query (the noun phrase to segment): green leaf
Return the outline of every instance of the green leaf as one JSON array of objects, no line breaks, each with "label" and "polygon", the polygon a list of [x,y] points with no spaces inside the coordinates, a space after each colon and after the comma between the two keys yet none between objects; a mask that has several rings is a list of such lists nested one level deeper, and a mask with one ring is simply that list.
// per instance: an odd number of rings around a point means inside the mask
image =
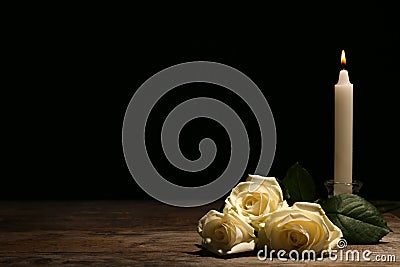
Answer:
[{"label": "green leaf", "polygon": [[299,163],[295,163],[295,164],[291,166],[287,172],[285,177],[282,182],[286,189],[289,196],[289,202],[292,203],[299,201],[304,201],[311,202],[316,200],[316,187],[313,179],[306,169],[303,168]]},{"label": "green leaf", "polygon": [[380,200],[370,200],[369,202],[371,203],[382,213],[394,210],[400,208],[400,201],[396,201]]},{"label": "green leaf", "polygon": [[366,244],[377,243],[380,239],[391,231],[378,209],[373,205],[362,197],[352,194],[341,194],[328,199],[321,205],[330,220],[341,229],[344,237],[349,244]]},{"label": "green leaf", "polygon": [[289,194],[287,189],[283,183],[283,181],[277,178],[276,179],[280,186],[282,190],[283,198],[286,200],[290,199],[289,198]]}]

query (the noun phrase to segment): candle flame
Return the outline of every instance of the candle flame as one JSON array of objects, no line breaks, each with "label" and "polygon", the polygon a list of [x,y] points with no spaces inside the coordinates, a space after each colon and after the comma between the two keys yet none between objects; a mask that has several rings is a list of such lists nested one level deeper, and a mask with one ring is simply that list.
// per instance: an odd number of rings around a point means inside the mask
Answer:
[{"label": "candle flame", "polygon": [[346,51],[342,50],[341,57],[341,63],[343,67],[346,65],[346,61],[345,52]]}]

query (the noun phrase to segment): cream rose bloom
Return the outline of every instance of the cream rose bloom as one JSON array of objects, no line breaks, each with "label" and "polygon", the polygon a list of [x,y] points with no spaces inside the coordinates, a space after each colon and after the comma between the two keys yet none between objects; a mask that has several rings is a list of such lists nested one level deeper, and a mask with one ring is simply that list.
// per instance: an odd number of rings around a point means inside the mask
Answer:
[{"label": "cream rose bloom", "polygon": [[265,221],[270,214],[278,209],[288,207],[287,203],[283,199],[282,191],[280,186],[275,177],[265,177],[258,175],[249,175],[246,182],[242,182],[232,189],[231,193],[225,201],[224,213],[232,210],[236,211],[242,218],[253,225],[258,230],[260,223]]},{"label": "cream rose bloom", "polygon": [[255,239],[254,228],[246,222],[241,219],[235,212],[223,213],[213,210],[211,210],[199,220],[198,227],[198,232],[202,239],[202,245],[210,251],[218,255],[223,255],[255,250]]},{"label": "cream rose bloom", "polygon": [[319,204],[306,202],[297,202],[292,207],[279,210],[275,212],[268,218],[266,222],[260,225],[261,228],[258,234],[258,247],[262,248],[266,245],[269,249],[273,249],[277,251],[282,249],[288,252],[292,250],[296,250],[300,252],[306,250],[314,250],[317,254],[324,250],[329,253],[343,235],[340,229],[331,222]]}]

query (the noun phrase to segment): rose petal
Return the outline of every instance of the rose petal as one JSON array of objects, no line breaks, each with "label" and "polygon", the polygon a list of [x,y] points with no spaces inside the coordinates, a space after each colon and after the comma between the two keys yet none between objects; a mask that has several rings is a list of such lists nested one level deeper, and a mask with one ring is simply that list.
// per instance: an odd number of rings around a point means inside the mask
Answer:
[{"label": "rose petal", "polygon": [[290,207],[286,208],[282,208],[272,213],[265,222],[259,225],[258,247],[262,247],[266,244],[269,248],[277,250],[282,249],[288,251],[294,249],[301,251],[307,249],[311,249],[318,253],[324,249],[329,251],[334,247],[342,236],[341,230],[332,223],[325,214],[320,205],[315,203],[299,202]]},{"label": "rose petal", "polygon": [[254,228],[241,218],[237,213],[232,210],[227,213],[221,213],[215,210],[211,210],[199,220],[198,231],[199,234],[202,238],[202,243],[203,247],[216,254],[221,255],[253,250],[255,245],[255,239]]},{"label": "rose petal", "polygon": [[230,251],[227,251],[226,254],[231,254],[238,253],[242,252],[253,251],[255,247],[255,242],[256,241],[252,240],[248,242],[243,242],[236,245],[232,247]]}]

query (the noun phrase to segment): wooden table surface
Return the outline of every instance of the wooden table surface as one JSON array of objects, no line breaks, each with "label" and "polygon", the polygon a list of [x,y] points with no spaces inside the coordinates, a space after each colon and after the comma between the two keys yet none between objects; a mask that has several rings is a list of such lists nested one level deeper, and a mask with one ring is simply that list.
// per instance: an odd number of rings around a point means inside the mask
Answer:
[{"label": "wooden table surface", "polygon": [[[322,261],[291,261],[284,263],[275,258],[273,260],[259,261],[255,254],[226,258],[217,258],[198,247],[201,239],[196,232],[197,221],[210,209],[219,209],[222,203],[218,201],[205,206],[193,208],[181,208],[169,206],[156,201],[121,200],[121,201],[5,201],[0,202],[0,266],[166,266],[264,266],[269,264],[276,265],[305,266],[306,264],[319,265],[340,266],[344,265],[395,266],[396,262],[333,262],[326,258]],[[361,252],[367,249],[373,252],[369,258],[374,259],[377,255],[389,257],[394,254],[400,266],[400,218],[392,213],[384,213],[385,217],[393,231],[383,238],[380,243],[372,245],[349,245],[345,249],[354,249]]]}]

